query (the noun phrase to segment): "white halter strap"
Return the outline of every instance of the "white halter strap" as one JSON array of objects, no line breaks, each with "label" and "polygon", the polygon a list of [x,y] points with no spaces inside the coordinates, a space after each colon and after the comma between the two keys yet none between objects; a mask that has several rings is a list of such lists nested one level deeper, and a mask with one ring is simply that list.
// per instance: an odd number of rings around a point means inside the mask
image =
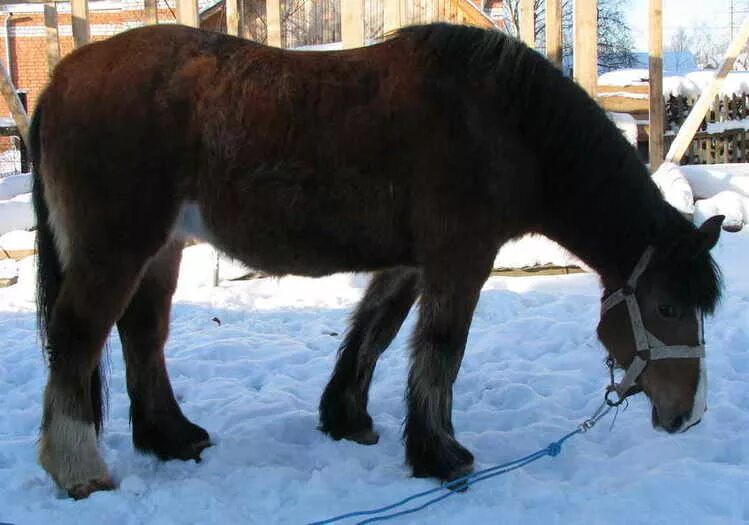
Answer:
[{"label": "white halter strap", "polygon": [[650,262],[655,248],[651,246],[645,250],[624,287],[615,291],[602,301],[601,308],[601,317],[612,308],[622,302],[626,304],[633,333],[637,352],[620,383],[612,383],[610,388],[617,393],[620,402],[626,397],[628,393],[651,360],[689,358],[701,358],[705,356],[701,315],[697,314],[698,338],[700,344],[695,346],[679,345],[666,345],[648,331],[643,322],[640,308],[635,293],[638,281]]}]

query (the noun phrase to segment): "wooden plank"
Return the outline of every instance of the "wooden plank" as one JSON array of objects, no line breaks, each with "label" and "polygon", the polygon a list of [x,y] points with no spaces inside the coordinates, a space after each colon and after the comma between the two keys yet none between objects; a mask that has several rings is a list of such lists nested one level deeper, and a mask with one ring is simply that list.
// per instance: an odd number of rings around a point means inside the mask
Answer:
[{"label": "wooden plank", "polygon": [[471,0],[453,0],[450,3],[454,11],[453,20],[457,19],[459,22],[487,29],[500,30],[495,21],[480,9]]},{"label": "wooden plank", "polygon": [[266,22],[267,32],[266,43],[271,46],[278,47],[282,47],[281,26],[281,21],[280,0],[266,0]]},{"label": "wooden plank", "polygon": [[0,91],[9,109],[18,129],[20,135],[23,141],[28,145],[29,129],[29,118],[17,93],[10,76],[4,65],[0,63]]},{"label": "wooden plank", "polygon": [[400,9],[401,0],[383,0],[384,14],[383,28],[385,35],[401,27]]},{"label": "wooden plank", "polygon": [[546,49],[547,58],[558,67],[562,67],[563,47],[562,24],[562,4],[561,0],[546,0],[546,18],[545,27]]},{"label": "wooden plank", "polygon": [[145,24],[150,25],[154,25],[158,23],[158,17],[157,0],[144,0],[144,20]]},{"label": "wooden plank", "polygon": [[70,2],[71,8],[72,28],[74,47],[77,48],[87,44],[90,40],[90,31],[88,15],[88,0],[71,0]]},{"label": "wooden plank", "polygon": [[719,70],[714,78],[701,94],[679,131],[666,156],[667,161],[678,164],[689,146],[714,98],[718,94],[729,71],[733,68],[734,62],[749,38],[749,17],[747,17],[729,47]]},{"label": "wooden plank", "polygon": [[60,51],[59,36],[57,8],[54,2],[49,2],[44,5],[44,19],[46,34],[46,49],[48,69],[48,76],[51,77],[53,71],[60,60]]},{"label": "wooden plank", "polygon": [[650,123],[649,154],[650,169],[654,171],[662,164],[664,157],[664,143],[665,121],[663,93],[663,37],[662,0],[649,0],[649,84],[650,88],[649,99],[649,119]]},{"label": "wooden plank", "polygon": [[341,2],[341,29],[343,48],[354,48],[364,46],[364,13],[363,0],[345,0]]},{"label": "wooden plank", "polygon": [[596,93],[598,72],[597,71],[597,0],[574,0],[574,34],[573,69],[575,80],[593,97]]},{"label": "wooden plank", "polygon": [[226,31],[228,35],[239,36],[240,21],[239,10],[239,4],[238,0],[225,0],[226,26]]},{"label": "wooden plank", "polygon": [[527,45],[532,48],[535,48],[535,23],[534,0],[520,0],[519,13],[519,35],[521,40]]},{"label": "wooden plank", "polygon": [[606,111],[626,113],[631,113],[640,112],[647,113],[649,110],[649,102],[647,98],[635,98],[623,96],[598,96],[597,100],[600,106],[603,107]]},{"label": "wooden plank", "polygon": [[197,0],[176,0],[177,8],[177,22],[180,24],[192,27],[199,27],[198,8]]}]

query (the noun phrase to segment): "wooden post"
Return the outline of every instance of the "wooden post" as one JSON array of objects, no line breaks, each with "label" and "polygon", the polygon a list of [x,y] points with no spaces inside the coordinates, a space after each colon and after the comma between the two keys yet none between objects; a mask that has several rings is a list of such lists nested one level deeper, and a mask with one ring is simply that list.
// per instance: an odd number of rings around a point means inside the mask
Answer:
[{"label": "wooden post", "polygon": [[193,27],[199,27],[198,8],[197,0],[177,0],[177,20],[180,24]]},{"label": "wooden post", "polygon": [[574,0],[574,51],[573,64],[575,80],[592,96],[596,96],[597,85],[597,0]]},{"label": "wooden post", "polygon": [[535,46],[535,23],[534,0],[520,0],[519,15],[519,35],[521,40],[527,45],[533,49]]},{"label": "wooden post", "polygon": [[364,19],[363,0],[342,0],[341,5],[341,33],[344,48],[352,48],[364,46]]},{"label": "wooden post", "polygon": [[78,48],[88,43],[90,39],[90,32],[88,16],[88,0],[70,0],[71,10],[73,39],[75,48]]},{"label": "wooden post", "polygon": [[158,23],[158,17],[157,0],[144,0],[144,21],[146,25],[154,25]]},{"label": "wooden post", "polygon": [[562,31],[562,4],[561,0],[546,0],[546,11],[545,34],[547,58],[558,67],[562,67],[563,50]]},{"label": "wooden post", "polygon": [[53,71],[60,59],[59,31],[58,26],[58,18],[56,6],[55,2],[49,2],[44,5],[44,20],[46,32],[48,75],[51,77]]},{"label": "wooden post", "polygon": [[226,26],[226,31],[228,35],[239,36],[239,4],[238,0],[225,0]]},{"label": "wooden post", "polygon": [[738,33],[730,44],[720,68],[715,77],[703,91],[684,123],[683,123],[666,156],[666,161],[678,164],[689,146],[706,113],[720,89],[727,75],[732,68],[737,56],[749,38],[749,16],[744,21]]},{"label": "wooden post", "polygon": [[400,6],[401,0],[383,0],[384,8],[384,13],[383,30],[385,35],[396,30],[401,27],[400,18]]},{"label": "wooden post", "polygon": [[[20,168],[21,173],[30,173],[29,164],[29,156],[28,143],[22,139],[19,144]],[[22,92],[16,91],[25,113],[28,115],[28,100],[26,92]]]},{"label": "wooden post", "polygon": [[29,136],[29,119],[27,114],[13,84],[5,65],[0,62],[0,91],[6,103],[15,122],[21,137],[25,144],[29,144],[28,140]]},{"label": "wooden post", "polygon": [[651,170],[655,171],[663,162],[664,154],[664,130],[665,123],[663,93],[663,43],[662,0],[649,0],[649,128],[649,158]]},{"label": "wooden post", "polygon": [[267,36],[266,41],[267,45],[278,47],[282,47],[281,28],[281,21],[280,0],[266,0],[266,22]]}]

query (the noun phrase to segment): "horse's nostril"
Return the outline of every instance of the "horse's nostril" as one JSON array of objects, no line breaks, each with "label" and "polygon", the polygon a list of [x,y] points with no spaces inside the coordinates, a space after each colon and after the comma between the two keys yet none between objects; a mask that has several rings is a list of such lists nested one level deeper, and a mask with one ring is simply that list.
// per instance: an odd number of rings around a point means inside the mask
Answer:
[{"label": "horse's nostril", "polygon": [[676,416],[672,421],[670,426],[669,431],[674,432],[680,429],[684,423],[685,419],[684,417],[680,415],[681,416]]}]

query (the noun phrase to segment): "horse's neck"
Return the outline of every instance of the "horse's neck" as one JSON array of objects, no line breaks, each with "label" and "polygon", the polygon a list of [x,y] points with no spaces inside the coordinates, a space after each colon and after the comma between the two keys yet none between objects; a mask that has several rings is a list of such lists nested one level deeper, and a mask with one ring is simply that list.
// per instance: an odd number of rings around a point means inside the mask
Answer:
[{"label": "horse's neck", "polygon": [[[665,228],[670,228],[681,218],[673,217],[674,211],[660,197],[649,181],[632,179],[618,185],[615,178],[604,184],[598,184],[593,178],[598,174],[590,172],[576,175],[565,184],[555,184],[554,193],[555,204],[544,211],[540,232],[552,238],[583,261],[600,275],[604,284],[620,281],[628,275],[644,251]],[[630,177],[642,177],[642,174],[631,174]],[[592,192],[590,184],[598,185]]]}]

